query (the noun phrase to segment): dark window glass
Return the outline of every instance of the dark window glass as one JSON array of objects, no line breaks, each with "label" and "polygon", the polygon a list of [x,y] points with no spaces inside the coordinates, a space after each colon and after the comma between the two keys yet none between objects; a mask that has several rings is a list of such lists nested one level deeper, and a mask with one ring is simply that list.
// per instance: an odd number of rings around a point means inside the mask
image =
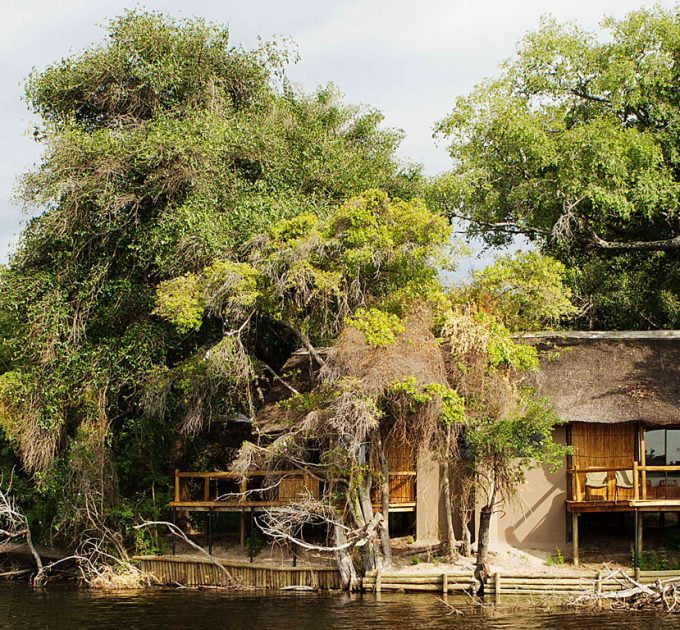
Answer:
[{"label": "dark window glass", "polygon": [[680,465],[680,430],[676,429],[670,429],[666,431],[666,465]]},{"label": "dark window glass", "polygon": [[649,430],[645,431],[645,440],[646,462],[647,465],[665,465],[666,461],[665,436],[665,430],[662,429],[658,430]]}]

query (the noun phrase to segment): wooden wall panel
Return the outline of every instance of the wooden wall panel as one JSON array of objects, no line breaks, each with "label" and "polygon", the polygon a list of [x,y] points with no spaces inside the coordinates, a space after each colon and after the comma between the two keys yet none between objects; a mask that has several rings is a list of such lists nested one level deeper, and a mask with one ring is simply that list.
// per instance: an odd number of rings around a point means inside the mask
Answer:
[{"label": "wooden wall panel", "polygon": [[632,467],[635,455],[636,423],[605,424],[587,423],[573,423],[571,432],[573,451],[572,459],[575,468],[596,467]]}]

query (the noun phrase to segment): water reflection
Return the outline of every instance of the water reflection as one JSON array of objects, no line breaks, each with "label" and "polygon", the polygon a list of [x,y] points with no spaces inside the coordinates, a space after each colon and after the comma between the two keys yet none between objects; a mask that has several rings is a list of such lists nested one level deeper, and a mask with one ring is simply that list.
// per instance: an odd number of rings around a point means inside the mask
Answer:
[{"label": "water reflection", "polygon": [[464,611],[463,615],[447,615],[448,608],[432,595],[384,595],[379,599],[372,595],[362,596],[302,594],[238,594],[215,591],[170,591],[154,590],[130,593],[107,593],[84,591],[62,585],[55,585],[41,591],[32,591],[21,584],[0,584],[0,628],[111,629],[199,628],[302,630],[329,628],[356,629],[360,628],[385,629],[397,628],[401,630],[437,628],[476,630],[481,629],[521,628],[527,630],[538,628],[557,628],[561,630],[594,629],[600,630],[619,629],[680,628],[680,617],[658,613],[585,611],[557,608],[542,610],[529,607],[523,602],[505,601],[501,607],[470,605],[469,600],[450,598],[448,602]]}]

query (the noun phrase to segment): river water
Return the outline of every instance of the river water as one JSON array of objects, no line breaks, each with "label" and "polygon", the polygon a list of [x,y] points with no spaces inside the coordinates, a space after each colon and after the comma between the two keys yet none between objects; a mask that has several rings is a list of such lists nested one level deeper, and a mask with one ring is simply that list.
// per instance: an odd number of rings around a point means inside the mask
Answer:
[{"label": "river water", "polygon": [[74,630],[94,628],[124,630],[209,628],[220,629],[316,630],[326,628],[357,629],[361,628],[402,630],[438,628],[474,630],[481,629],[522,629],[552,628],[562,630],[590,630],[629,629],[650,630],[680,628],[680,617],[655,612],[587,611],[560,608],[545,610],[508,602],[499,606],[473,607],[468,601],[449,598],[449,602],[463,611],[462,615],[447,615],[447,607],[433,595],[382,595],[379,600],[374,595],[356,596],[345,595],[235,593],[216,591],[149,590],[140,592],[106,593],[83,590],[66,585],[51,585],[41,590],[32,590],[21,583],[0,583],[0,629],[49,628]]}]

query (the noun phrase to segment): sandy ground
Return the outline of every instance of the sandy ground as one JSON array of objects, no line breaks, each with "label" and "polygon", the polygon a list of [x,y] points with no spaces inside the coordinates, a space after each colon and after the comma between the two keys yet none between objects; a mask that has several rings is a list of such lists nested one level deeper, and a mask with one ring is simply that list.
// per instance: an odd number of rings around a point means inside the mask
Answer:
[{"label": "sandy ground", "polygon": [[[589,574],[602,569],[606,556],[606,551],[592,550],[580,567],[573,567],[567,558],[563,558],[563,563],[555,562],[556,550],[551,552],[544,549],[518,549],[509,547],[490,552],[490,568],[492,572],[498,571],[506,575],[578,575]],[[426,573],[450,571],[474,570],[475,558],[460,557],[454,562],[448,562],[418,545],[409,544],[403,539],[396,539],[393,543],[394,556],[393,570],[408,573]],[[266,545],[254,555],[254,564],[261,566],[293,566],[293,557],[288,547],[277,545]],[[226,561],[249,562],[248,550],[242,547],[235,540],[217,538],[213,544],[213,556]],[[304,551],[297,554],[296,566],[335,566],[334,560],[330,554],[323,554],[316,552]],[[624,557],[617,561],[622,554],[610,554],[610,559],[606,564],[611,568],[627,568]],[[185,544],[178,541],[175,546],[177,555],[199,555],[196,550]],[[422,550],[417,556],[402,555],[416,550]],[[193,540],[200,545],[204,544],[202,537],[197,537]]]}]

